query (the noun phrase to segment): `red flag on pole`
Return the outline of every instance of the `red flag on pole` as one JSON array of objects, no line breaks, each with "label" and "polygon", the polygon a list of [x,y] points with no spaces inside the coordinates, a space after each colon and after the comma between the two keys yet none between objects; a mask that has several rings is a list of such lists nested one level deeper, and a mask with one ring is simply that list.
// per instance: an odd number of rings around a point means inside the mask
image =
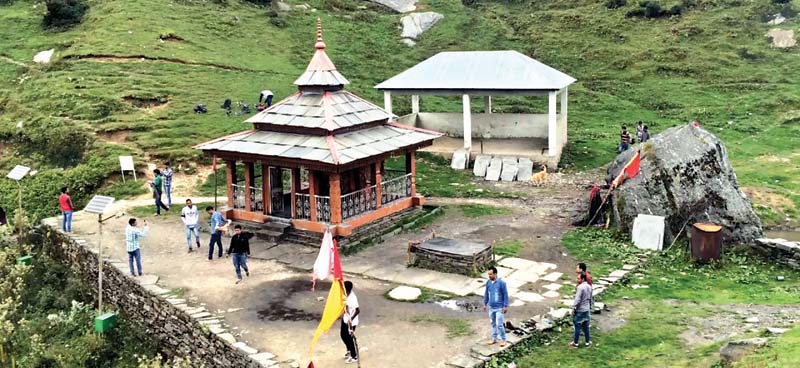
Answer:
[{"label": "red flag on pole", "polygon": [[216,156],[213,157],[212,169],[213,169],[215,173],[217,168],[217,163]]},{"label": "red flag on pole", "polygon": [[637,152],[631,159],[623,168],[619,175],[614,179],[613,183],[612,183],[614,187],[621,185],[625,179],[633,178],[639,174],[640,168],[640,152]]}]

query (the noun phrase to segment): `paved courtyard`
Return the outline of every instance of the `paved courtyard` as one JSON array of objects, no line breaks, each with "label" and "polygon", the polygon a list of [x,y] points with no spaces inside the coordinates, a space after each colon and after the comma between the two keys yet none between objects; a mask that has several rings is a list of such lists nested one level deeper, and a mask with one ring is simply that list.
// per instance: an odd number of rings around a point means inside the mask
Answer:
[{"label": "paved courtyard", "polygon": [[[564,284],[571,284],[575,262],[560,246],[560,237],[568,228],[568,216],[553,213],[559,206],[548,206],[540,200],[492,200],[493,204],[511,208],[510,214],[466,218],[455,205],[482,201],[466,200],[440,200],[438,204],[446,206],[446,215],[438,219],[426,229],[399,234],[355,255],[341,258],[347,279],[353,280],[362,308],[362,323],[358,330],[363,367],[427,367],[441,365],[452,355],[468,353],[475,344],[486,339],[489,333],[488,318],[481,312],[483,279],[406,267],[408,240],[418,239],[433,230],[439,236],[487,243],[516,239],[526,244],[517,256],[499,259],[499,275],[509,283],[512,305],[506,318],[514,323],[559,306],[564,296],[561,291]],[[253,256],[249,261],[251,276],[237,286],[230,259],[207,260],[207,224],[201,236],[203,245],[199,252],[187,253],[182,226],[176,208],[162,217],[146,217],[151,226],[149,235],[142,243],[144,274],[157,277],[160,287],[181,290],[181,297],[202,305],[210,312],[224,315],[223,324],[236,338],[259,350],[273,353],[283,366],[290,367],[292,363],[307,364],[309,343],[320,318],[329,283],[318,283],[317,291],[312,291],[310,270],[319,249],[290,243],[275,245],[257,242],[252,245]],[[338,325],[317,344],[314,353],[315,363],[327,367],[344,366],[342,359],[345,349],[338,338]],[[106,254],[116,259],[125,260],[124,231],[128,216],[110,220],[104,228],[103,240]],[[428,303],[407,303],[390,300],[383,295],[399,284],[428,288],[434,295]],[[75,219],[76,236],[88,240],[87,246],[97,246],[96,216],[77,212]],[[448,337],[448,327],[454,320],[464,324],[473,332]],[[116,205],[116,210],[142,203],[123,201]],[[173,198],[173,203],[182,203],[184,198]],[[206,224],[208,215],[203,214],[201,223]],[[195,198],[196,204],[208,199]]]}]

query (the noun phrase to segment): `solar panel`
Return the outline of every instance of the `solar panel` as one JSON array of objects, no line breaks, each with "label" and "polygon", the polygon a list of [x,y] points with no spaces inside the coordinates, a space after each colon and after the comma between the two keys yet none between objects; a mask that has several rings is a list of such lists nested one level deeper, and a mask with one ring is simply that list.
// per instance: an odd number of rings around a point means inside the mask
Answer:
[{"label": "solar panel", "polygon": [[7,178],[9,178],[18,181],[22,179],[30,170],[30,168],[26,166],[20,165],[18,165],[8,173]]},{"label": "solar panel", "polygon": [[100,214],[104,213],[108,206],[109,206],[115,201],[114,197],[95,195],[87,205],[84,210],[86,212],[96,214]]}]

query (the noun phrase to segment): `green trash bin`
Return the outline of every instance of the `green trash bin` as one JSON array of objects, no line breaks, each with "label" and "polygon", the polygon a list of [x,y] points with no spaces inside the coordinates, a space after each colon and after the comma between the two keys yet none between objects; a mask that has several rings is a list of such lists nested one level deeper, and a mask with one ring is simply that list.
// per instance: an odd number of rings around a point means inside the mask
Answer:
[{"label": "green trash bin", "polygon": [[16,263],[19,264],[32,265],[33,261],[33,257],[29,255],[21,257],[18,257]]},{"label": "green trash bin", "polygon": [[112,329],[116,325],[117,317],[116,313],[106,313],[95,318],[95,331],[99,333],[104,333]]}]

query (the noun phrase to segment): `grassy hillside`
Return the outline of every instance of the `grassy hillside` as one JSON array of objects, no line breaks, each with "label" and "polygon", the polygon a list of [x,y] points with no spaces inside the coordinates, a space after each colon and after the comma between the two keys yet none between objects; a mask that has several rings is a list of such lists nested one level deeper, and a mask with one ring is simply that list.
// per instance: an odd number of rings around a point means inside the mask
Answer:
[{"label": "grassy hillside", "polygon": [[[296,90],[292,84],[312,55],[316,16],[322,18],[329,55],[352,84],[347,88],[379,104],[382,98],[372,86],[440,51],[516,49],[579,79],[570,94],[570,143],[563,166],[578,169],[597,167],[613,159],[618,125],[643,120],[654,132],[695,119],[725,139],[742,185],[755,188],[754,198],[766,223],[777,224],[787,216],[797,219],[800,194],[800,134],[800,88],[796,71],[800,65],[797,48],[782,50],[772,48],[766,36],[768,15],[782,11],[789,19],[777,28],[798,29],[792,4],[774,4],[769,0],[686,0],[683,16],[654,19],[625,17],[638,3],[610,10],[601,1],[479,1],[467,7],[457,0],[422,0],[418,9],[441,12],[445,17],[412,48],[400,43],[399,15],[362,0],[308,0],[316,11],[295,9],[285,14],[239,1],[88,0],[91,7],[83,23],[63,32],[42,30],[43,2],[20,0],[0,7],[0,148],[0,169],[25,161],[40,169],[41,192],[26,194],[38,210],[56,210],[48,195],[61,183],[81,181],[80,197],[97,189],[117,169],[116,154],[130,152],[141,161],[168,158],[183,164],[201,159],[192,144],[247,127],[242,116],[227,118],[219,106],[225,98],[253,103],[263,87],[275,91],[277,100]],[[493,103],[498,111],[542,111],[545,99],[498,99]],[[423,98],[422,109],[460,111],[459,101],[444,98]],[[30,62],[35,52],[55,47],[55,64],[41,67]],[[0,205],[9,208],[13,183],[3,180]],[[209,114],[195,115],[191,108],[200,102],[209,106]],[[397,113],[408,112],[410,103],[402,98],[395,102]]]}]

